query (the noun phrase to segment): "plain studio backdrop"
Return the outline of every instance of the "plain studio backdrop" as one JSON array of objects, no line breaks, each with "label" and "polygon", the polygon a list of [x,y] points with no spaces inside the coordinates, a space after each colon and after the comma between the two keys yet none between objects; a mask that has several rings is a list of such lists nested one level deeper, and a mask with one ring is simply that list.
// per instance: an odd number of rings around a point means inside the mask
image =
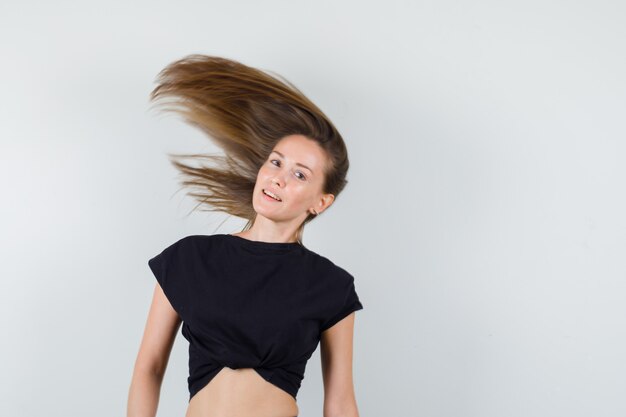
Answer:
[{"label": "plain studio backdrop", "polygon": [[[158,72],[169,63],[192,53],[222,56],[285,76],[325,111],[345,138],[351,161],[347,187],[334,206],[306,228],[304,243],[353,273],[365,309],[356,313],[354,345],[354,385],[361,416],[493,417],[626,416],[626,197],[626,126],[626,5],[617,1],[478,1],[295,1],[65,2],[4,1],[0,7],[0,76],[1,270],[1,416],[124,416],[130,381],[155,282],[146,261],[177,239],[190,234],[233,233],[246,222],[220,213],[191,212],[197,202],[185,195],[166,153],[219,152],[207,137],[175,115],[151,110],[148,98]],[[178,333],[161,392],[159,416],[183,416],[187,405],[187,341]],[[302,417],[322,416],[323,389],[318,348],[309,362],[298,399]]]}]

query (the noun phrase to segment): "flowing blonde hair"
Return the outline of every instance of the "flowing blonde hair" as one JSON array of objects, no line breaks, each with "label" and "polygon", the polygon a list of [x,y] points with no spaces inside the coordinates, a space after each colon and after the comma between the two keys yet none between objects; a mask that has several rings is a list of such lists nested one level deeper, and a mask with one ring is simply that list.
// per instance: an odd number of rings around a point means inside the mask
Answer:
[{"label": "flowing blonde hair", "polygon": [[[186,122],[205,132],[212,141],[224,151],[224,155],[198,154],[167,154],[182,178],[179,184],[192,190],[187,194],[196,199],[202,211],[220,211],[249,220],[243,230],[249,230],[257,216],[251,200],[258,172],[278,141],[288,135],[299,134],[317,142],[328,157],[325,166],[322,193],[332,193],[336,199],[348,182],[346,178],[349,167],[347,150],[342,137],[327,116],[297,88],[283,77],[221,57],[191,54],[168,65],[157,76],[157,85],[150,95],[150,100],[170,111],[181,114]],[[301,245],[304,226],[316,216],[310,213],[297,230],[297,240]],[[188,158],[198,161],[211,161],[214,165],[191,166],[180,161]]]}]

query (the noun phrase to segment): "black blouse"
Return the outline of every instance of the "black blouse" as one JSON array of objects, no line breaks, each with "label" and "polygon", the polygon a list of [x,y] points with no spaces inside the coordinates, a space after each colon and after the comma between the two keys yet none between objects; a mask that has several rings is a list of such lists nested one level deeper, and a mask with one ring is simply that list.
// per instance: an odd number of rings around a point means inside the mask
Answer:
[{"label": "black blouse", "polygon": [[297,243],[283,243],[256,241],[228,234],[193,235],[182,238],[148,261],[149,266],[172,306],[182,320],[182,334],[189,343],[189,400],[223,368],[252,368],[266,380],[287,392],[295,398],[303,380],[306,364],[319,344],[321,333],[334,325],[352,312],[363,308],[355,289],[353,276],[330,260]]}]

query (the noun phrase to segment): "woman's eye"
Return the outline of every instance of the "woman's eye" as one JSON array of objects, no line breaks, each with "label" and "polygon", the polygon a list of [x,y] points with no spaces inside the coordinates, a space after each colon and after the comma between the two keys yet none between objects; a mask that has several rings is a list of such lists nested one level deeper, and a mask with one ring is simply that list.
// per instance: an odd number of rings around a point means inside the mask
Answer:
[{"label": "woman's eye", "polygon": [[[301,180],[305,180],[307,179],[305,175],[301,172],[299,170],[296,174],[297,178]],[[277,159],[274,159],[270,160],[270,163],[276,166],[280,166],[280,161],[276,160]],[[299,177],[298,175],[299,173]],[[277,163],[274,163],[275,162]]]}]

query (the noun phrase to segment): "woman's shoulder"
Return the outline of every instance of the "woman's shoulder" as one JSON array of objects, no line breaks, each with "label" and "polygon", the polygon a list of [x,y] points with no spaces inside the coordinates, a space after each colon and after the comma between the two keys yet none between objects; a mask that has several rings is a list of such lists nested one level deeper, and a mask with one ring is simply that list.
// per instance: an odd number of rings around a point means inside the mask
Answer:
[{"label": "woman's shoulder", "polygon": [[341,265],[329,258],[328,256],[309,250],[313,260],[314,265],[314,269],[318,274],[338,283],[348,283],[354,280],[353,276]]},{"label": "woman's shoulder", "polygon": [[174,252],[175,251],[182,254],[186,253],[195,252],[199,250],[203,252],[210,248],[219,246],[219,242],[223,239],[222,235],[217,234],[213,235],[189,234],[174,240],[167,246],[166,251]]},{"label": "woman's shoulder", "polygon": [[214,234],[210,235],[198,234],[189,234],[177,240],[175,243],[181,245],[205,245],[214,244],[223,241],[227,235],[223,234]]}]

